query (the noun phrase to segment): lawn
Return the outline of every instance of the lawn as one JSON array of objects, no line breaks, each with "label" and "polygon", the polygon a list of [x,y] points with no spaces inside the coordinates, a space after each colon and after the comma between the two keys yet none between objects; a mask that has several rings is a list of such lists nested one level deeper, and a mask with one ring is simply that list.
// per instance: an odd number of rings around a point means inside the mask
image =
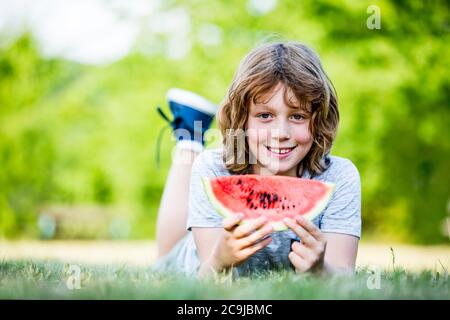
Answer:
[{"label": "lawn", "polygon": [[307,275],[296,275],[290,272],[279,272],[257,275],[251,278],[235,278],[225,275],[201,281],[180,276],[154,273],[147,267],[137,266],[129,266],[125,264],[95,265],[80,265],[79,289],[76,289],[77,283],[74,277],[77,270],[72,269],[70,264],[52,260],[41,261],[31,260],[9,261],[3,260],[0,264],[0,299],[204,299],[450,299],[450,288],[447,271],[425,270],[418,272],[411,272],[400,268],[382,271],[378,283],[375,274],[364,268],[359,268],[353,277],[327,277],[323,278]]}]

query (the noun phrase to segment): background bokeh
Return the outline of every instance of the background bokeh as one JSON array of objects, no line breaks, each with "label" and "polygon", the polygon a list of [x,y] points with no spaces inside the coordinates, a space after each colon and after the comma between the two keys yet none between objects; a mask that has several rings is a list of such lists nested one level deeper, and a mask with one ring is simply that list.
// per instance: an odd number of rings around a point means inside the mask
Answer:
[{"label": "background bokeh", "polygon": [[[352,159],[361,173],[363,198],[363,239],[390,240],[418,243],[448,243],[450,200],[449,178],[450,174],[450,79],[450,9],[447,1],[300,1],[294,0],[206,1],[68,1],[1,1],[0,6],[0,238],[117,239],[154,239],[156,216],[174,145],[168,131],[162,138],[161,167],[157,167],[155,159],[157,135],[166,124],[155,112],[158,104],[167,110],[165,95],[169,87],[179,87],[195,91],[218,103],[223,99],[240,59],[255,45],[271,39],[290,39],[308,44],[319,53],[325,68],[336,87],[340,101],[341,124],[332,154]],[[366,25],[369,5],[378,5],[381,15],[381,29],[370,30]]]}]

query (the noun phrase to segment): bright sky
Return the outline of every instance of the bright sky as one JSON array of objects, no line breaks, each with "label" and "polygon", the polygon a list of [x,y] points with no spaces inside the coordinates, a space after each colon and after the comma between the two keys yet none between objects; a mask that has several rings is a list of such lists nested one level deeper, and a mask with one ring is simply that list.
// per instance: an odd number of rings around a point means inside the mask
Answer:
[{"label": "bright sky", "polygon": [[[128,54],[135,44],[136,40],[143,31],[151,34],[168,36],[164,51],[168,58],[177,59],[184,57],[190,50],[191,46],[189,34],[192,31],[190,17],[187,10],[181,6],[162,12],[160,8],[163,0],[135,0],[131,1],[107,0],[0,0],[0,45],[7,39],[13,38],[27,28],[31,30],[45,56],[52,57],[58,56],[85,64],[107,64],[115,61]],[[197,32],[196,39],[205,46],[220,45],[222,38],[222,30],[216,25],[206,22]],[[263,15],[273,10],[276,6],[278,0],[248,0],[247,5],[248,12],[253,15]]]}]

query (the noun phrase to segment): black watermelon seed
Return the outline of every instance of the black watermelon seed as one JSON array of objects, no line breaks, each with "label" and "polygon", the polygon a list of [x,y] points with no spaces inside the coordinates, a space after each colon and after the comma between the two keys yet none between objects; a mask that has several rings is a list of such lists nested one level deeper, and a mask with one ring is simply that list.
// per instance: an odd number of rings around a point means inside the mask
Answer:
[{"label": "black watermelon seed", "polygon": [[267,207],[265,203],[264,202],[263,208],[265,209]]},{"label": "black watermelon seed", "polygon": [[275,201],[279,200],[278,199],[278,198],[277,194],[274,194],[273,199]]},{"label": "black watermelon seed", "polygon": [[295,208],[295,205],[293,205],[293,208]]},{"label": "black watermelon seed", "polygon": [[250,203],[250,209],[254,208],[253,207],[253,203]]},{"label": "black watermelon seed", "polygon": [[284,205],[283,203],[282,207],[283,211],[285,209]]},{"label": "black watermelon seed", "polygon": [[250,196],[254,195],[253,194],[253,190],[250,191]]},{"label": "black watermelon seed", "polygon": [[242,184],[242,180],[240,178],[237,183],[238,185],[241,184]]}]

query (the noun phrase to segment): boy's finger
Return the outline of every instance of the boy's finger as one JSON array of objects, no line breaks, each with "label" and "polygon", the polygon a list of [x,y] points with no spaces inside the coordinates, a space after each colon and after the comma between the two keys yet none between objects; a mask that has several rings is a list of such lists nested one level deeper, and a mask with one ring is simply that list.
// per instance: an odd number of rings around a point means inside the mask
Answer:
[{"label": "boy's finger", "polygon": [[300,216],[297,216],[296,219],[298,224],[299,224],[315,238],[320,241],[322,240],[323,236],[320,230],[310,221]]},{"label": "boy's finger", "polygon": [[300,256],[293,251],[291,251],[288,256],[289,261],[291,262],[297,272],[304,272],[308,270],[308,265],[306,261]]},{"label": "boy's finger", "polygon": [[293,251],[299,256],[303,259],[306,260],[311,256],[310,250],[299,242],[298,241],[294,241],[291,246],[292,251]]},{"label": "boy's finger", "polygon": [[234,215],[224,219],[223,221],[223,225],[224,229],[228,231],[232,231],[238,224],[243,218],[245,216],[241,213]]},{"label": "boy's finger", "polygon": [[267,218],[263,216],[256,219],[249,220],[245,223],[241,225],[234,230],[234,236],[237,238],[241,238],[246,236],[257,230],[263,226],[267,222]]},{"label": "boy's finger", "polygon": [[297,236],[301,239],[302,243],[309,247],[315,245],[317,241],[312,235],[294,220],[285,217],[284,222],[285,224],[296,233]]},{"label": "boy's finger", "polygon": [[238,242],[239,247],[242,248],[248,247],[253,245],[257,242],[261,240],[268,235],[273,231],[273,229],[271,225],[266,225],[262,228],[260,228],[256,231],[245,237],[239,239]]},{"label": "boy's finger", "polygon": [[265,247],[272,241],[272,237],[269,237],[259,242],[252,246],[246,248],[241,251],[244,256],[248,257],[252,255],[258,251]]}]

